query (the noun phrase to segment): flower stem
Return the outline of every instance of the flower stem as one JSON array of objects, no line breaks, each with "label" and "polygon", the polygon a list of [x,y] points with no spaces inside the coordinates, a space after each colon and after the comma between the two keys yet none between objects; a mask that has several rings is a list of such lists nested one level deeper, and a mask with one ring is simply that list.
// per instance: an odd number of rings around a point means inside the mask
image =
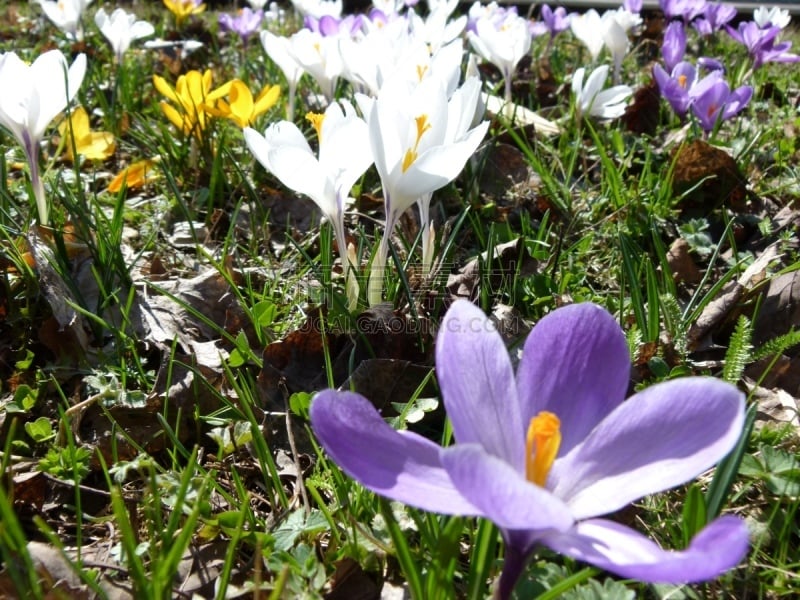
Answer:
[{"label": "flower stem", "polygon": [[26,130],[23,134],[23,147],[29,166],[31,185],[36,203],[39,220],[39,224],[44,226],[48,225],[49,217],[49,210],[43,182],[40,175],[39,168],[39,157],[38,153],[39,149],[38,141],[31,138]]},{"label": "flower stem", "polygon": [[506,600],[510,598],[516,584],[525,568],[527,561],[527,554],[522,552],[510,545],[506,545],[504,558],[503,569],[494,589],[493,596],[493,600]]}]

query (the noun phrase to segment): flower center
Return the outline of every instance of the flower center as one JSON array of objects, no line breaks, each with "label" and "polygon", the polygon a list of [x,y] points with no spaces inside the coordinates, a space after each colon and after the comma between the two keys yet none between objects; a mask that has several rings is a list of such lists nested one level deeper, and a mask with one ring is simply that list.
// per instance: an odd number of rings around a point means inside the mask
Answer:
[{"label": "flower center", "polygon": [[542,411],[530,420],[526,438],[526,479],[544,488],[549,473],[557,455],[561,442],[560,421],[556,415],[550,412]]},{"label": "flower center", "polygon": [[402,171],[404,174],[417,158],[418,154],[418,147],[421,139],[424,133],[431,128],[427,115],[423,114],[415,118],[416,128],[417,129],[415,142],[413,147],[407,150],[402,163]]},{"label": "flower center", "polygon": [[680,87],[685,89],[686,88],[687,80],[687,76],[685,75],[679,75],[677,79],[677,81]]},{"label": "flower center", "polygon": [[304,116],[313,126],[317,134],[319,140],[321,141],[321,131],[323,122],[325,117],[324,113],[319,113],[309,112]]}]

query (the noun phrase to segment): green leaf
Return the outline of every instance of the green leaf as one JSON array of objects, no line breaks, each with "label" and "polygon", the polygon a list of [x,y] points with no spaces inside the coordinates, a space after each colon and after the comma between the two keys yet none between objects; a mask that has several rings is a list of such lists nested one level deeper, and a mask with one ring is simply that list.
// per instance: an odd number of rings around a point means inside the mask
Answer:
[{"label": "green leaf", "polygon": [[318,510],[312,510],[307,519],[303,509],[298,509],[289,516],[273,533],[275,541],[275,549],[278,551],[288,551],[294,546],[300,536],[305,535],[312,535],[323,531],[327,529],[327,522],[323,514]]},{"label": "green leaf", "polygon": [[688,546],[693,537],[707,524],[707,506],[702,491],[698,485],[694,484],[688,489],[682,513],[682,529],[684,545]]},{"label": "green leaf", "polygon": [[269,327],[273,323],[277,313],[277,306],[269,300],[264,300],[255,304],[252,309],[254,320],[254,324],[258,327]]},{"label": "green leaf", "polygon": [[26,432],[35,442],[40,443],[55,437],[55,433],[52,427],[50,420],[45,417],[40,417],[32,422],[27,422],[23,425]]},{"label": "green leaf", "polygon": [[309,412],[312,396],[312,394],[305,392],[294,392],[289,399],[289,406],[291,411],[296,415],[305,419],[309,419]]},{"label": "green leaf", "polygon": [[33,352],[29,349],[25,351],[25,358],[18,360],[15,364],[15,368],[20,371],[24,371],[28,370],[31,366],[33,362],[35,356]]}]

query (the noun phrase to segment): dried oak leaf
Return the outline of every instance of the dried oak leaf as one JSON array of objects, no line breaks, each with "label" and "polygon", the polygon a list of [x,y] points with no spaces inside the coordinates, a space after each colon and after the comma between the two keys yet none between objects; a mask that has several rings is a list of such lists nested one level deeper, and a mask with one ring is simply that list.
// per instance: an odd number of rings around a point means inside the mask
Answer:
[{"label": "dried oak leaf", "polygon": [[334,332],[327,325],[325,309],[317,308],[309,313],[300,328],[287,334],[283,339],[268,344],[262,354],[263,366],[258,378],[260,396],[265,403],[284,407],[284,393],[290,394],[300,391],[309,392],[327,387],[326,363],[325,358],[326,346],[334,371],[334,379],[346,377],[347,359],[352,348],[352,342],[347,334]]},{"label": "dried oak leaf", "polygon": [[[393,359],[368,359],[361,362],[347,381],[342,384],[343,389],[352,389],[367,398],[385,417],[398,415],[392,404],[405,404],[413,397],[420,385],[430,373],[431,367],[413,363],[409,361]],[[437,394],[431,380],[421,392],[420,397],[431,397]]]},{"label": "dried oak leaf", "polygon": [[372,358],[383,359],[396,359],[418,363],[426,361],[425,348],[429,348],[430,333],[419,330],[414,320],[387,304],[382,304],[370,308],[357,316],[352,330],[342,327],[332,327],[325,310],[320,307],[311,312],[299,329],[290,333],[283,339],[269,344],[263,351],[263,368],[258,378],[260,391],[263,400],[274,405],[284,406],[283,394],[301,391],[311,392],[328,387],[325,357],[325,343],[330,358],[333,375],[334,386],[339,386],[347,379],[351,366],[357,367],[362,361]]},{"label": "dried oak leaf", "polygon": [[746,180],[735,161],[726,151],[715,147],[702,140],[696,140],[688,144],[677,147],[673,152],[671,157],[674,164],[672,179],[673,194],[677,197],[681,197],[680,208],[685,211],[706,215],[723,205],[738,211],[745,209],[747,195]]},{"label": "dried oak leaf", "polygon": [[[788,333],[791,329],[800,327],[800,271],[796,270],[778,276],[770,280],[764,295],[758,315],[754,324],[753,341],[756,346],[760,345],[778,336]],[[800,353],[800,346],[787,350],[787,355],[792,356]]]},{"label": "dried oak leaf", "polygon": [[517,184],[529,180],[531,176],[531,167],[524,155],[519,149],[509,144],[497,143],[486,148],[483,158],[485,162],[479,180],[479,185],[481,192],[495,198],[502,197]]},{"label": "dried oak leaf", "polygon": [[702,274],[691,255],[689,243],[683,238],[677,238],[670,247],[666,257],[673,279],[677,282],[681,282],[692,285],[700,282],[702,278]]},{"label": "dried oak leaf", "polygon": [[481,283],[486,282],[495,290],[499,290],[513,278],[533,274],[539,271],[539,261],[531,257],[527,252],[522,237],[494,247],[492,262],[488,266],[489,272],[485,272],[487,268],[488,251],[483,253],[469,262],[456,273],[449,276],[447,281],[446,288],[450,301],[460,298],[474,300],[479,297]]},{"label": "dried oak leaf", "polygon": [[634,93],[633,100],[627,107],[621,119],[622,123],[628,131],[639,134],[654,135],[659,125],[660,105],[661,96],[656,83],[654,79],[650,83],[637,89]]},{"label": "dried oak leaf", "polygon": [[344,558],[336,563],[336,569],[329,583],[331,590],[324,595],[325,600],[377,600],[381,598],[381,591],[379,583],[379,574],[370,574],[364,571],[357,561],[351,558]]},{"label": "dried oak leaf", "polygon": [[773,244],[765,249],[762,253],[745,271],[738,279],[727,283],[713,300],[708,303],[696,321],[691,326],[687,335],[690,349],[695,349],[702,345],[703,338],[710,336],[715,329],[725,322],[734,322],[738,316],[741,300],[763,281],[763,275],[769,265],[778,258],[777,244]]}]

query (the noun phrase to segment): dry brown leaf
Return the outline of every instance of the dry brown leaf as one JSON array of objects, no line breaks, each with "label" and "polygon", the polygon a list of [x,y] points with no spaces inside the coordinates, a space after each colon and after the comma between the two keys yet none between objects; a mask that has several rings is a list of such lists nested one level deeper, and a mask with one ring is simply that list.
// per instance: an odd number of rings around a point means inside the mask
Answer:
[{"label": "dry brown leaf", "polygon": [[690,247],[687,241],[683,238],[677,238],[670,247],[666,257],[670,270],[675,281],[692,285],[700,282],[702,278],[702,274],[696,264],[690,253]]},{"label": "dry brown leaf", "polygon": [[697,320],[690,328],[687,335],[689,347],[693,349],[698,347],[702,338],[710,333],[713,328],[730,316],[734,308],[738,306],[740,300],[762,282],[764,273],[770,264],[779,258],[778,251],[778,242],[766,248],[762,253],[744,272],[738,280],[729,282],[711,302],[709,302]]},{"label": "dry brown leaf", "polygon": [[539,261],[529,256],[525,249],[523,239],[519,238],[495,247],[493,259],[491,265],[491,273],[482,275],[481,270],[488,257],[488,251],[481,254],[479,258],[473,259],[456,273],[449,275],[446,286],[450,301],[460,298],[465,298],[473,301],[479,297],[481,283],[487,275],[494,292],[498,290],[512,278],[534,274],[539,270]]},{"label": "dry brown leaf", "polygon": [[674,169],[672,176],[672,186],[675,196],[683,196],[680,205],[681,210],[704,215],[723,205],[736,210],[743,210],[747,199],[746,178],[741,172],[735,161],[726,151],[711,145],[702,140],[695,140],[688,144],[679,146],[673,152]]}]

